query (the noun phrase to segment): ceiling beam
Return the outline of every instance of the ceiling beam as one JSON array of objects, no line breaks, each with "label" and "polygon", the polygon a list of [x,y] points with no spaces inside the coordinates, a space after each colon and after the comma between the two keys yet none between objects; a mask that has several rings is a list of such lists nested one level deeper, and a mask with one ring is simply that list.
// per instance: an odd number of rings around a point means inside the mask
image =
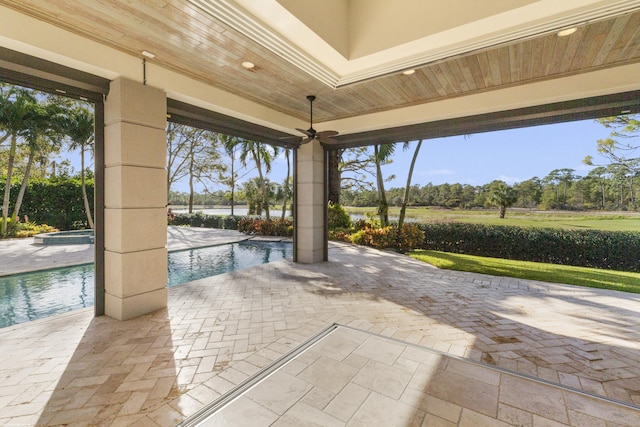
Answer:
[{"label": "ceiling beam", "polygon": [[338,136],[338,143],[337,148],[344,148],[400,142],[470,134],[533,126],[599,118],[624,114],[635,114],[640,113],[640,91],[626,92],[548,104],[458,118],[437,121]]},{"label": "ceiling beam", "polygon": [[226,115],[169,98],[168,97],[167,104],[168,121],[246,139],[252,141],[265,143],[286,148],[295,148],[302,138],[283,132]]},{"label": "ceiling beam", "polygon": [[108,94],[110,81],[104,78],[19,52],[0,46],[0,80],[6,82],[47,92],[62,94],[76,98],[101,102],[104,96]]}]

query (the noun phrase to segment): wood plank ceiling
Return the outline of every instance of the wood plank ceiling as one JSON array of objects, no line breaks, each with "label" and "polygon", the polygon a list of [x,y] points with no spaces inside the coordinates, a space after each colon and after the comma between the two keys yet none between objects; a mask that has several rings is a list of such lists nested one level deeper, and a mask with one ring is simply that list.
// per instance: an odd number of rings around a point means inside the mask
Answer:
[{"label": "wood plank ceiling", "polygon": [[[100,0],[85,1],[69,0],[44,1],[36,0],[0,0],[0,4],[138,57],[143,49],[157,54],[151,62],[229,91],[278,111],[306,120],[308,112],[307,94],[314,94],[319,98],[314,105],[314,119],[318,122],[343,118],[393,109],[579,73],[640,61],[640,10],[581,26],[576,33],[566,37],[559,37],[554,33],[516,41],[424,65],[408,76],[397,73],[335,89],[328,87],[273,53],[184,0],[150,0],[146,1]],[[258,66],[252,71],[245,70],[240,64],[249,60]]]}]

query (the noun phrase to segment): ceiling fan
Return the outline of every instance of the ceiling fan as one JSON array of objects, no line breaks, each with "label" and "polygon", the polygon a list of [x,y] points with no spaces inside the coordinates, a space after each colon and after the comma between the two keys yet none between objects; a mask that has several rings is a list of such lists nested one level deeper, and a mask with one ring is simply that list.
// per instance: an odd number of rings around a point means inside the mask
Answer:
[{"label": "ceiling fan", "polygon": [[316,139],[323,144],[337,144],[337,140],[333,137],[338,135],[338,132],[331,130],[327,131],[323,131],[317,132],[313,127],[313,101],[317,98],[313,95],[309,95],[306,97],[310,103],[310,128],[306,130],[298,128],[295,129],[307,136],[301,142],[301,144],[305,144],[310,142],[315,139]]}]

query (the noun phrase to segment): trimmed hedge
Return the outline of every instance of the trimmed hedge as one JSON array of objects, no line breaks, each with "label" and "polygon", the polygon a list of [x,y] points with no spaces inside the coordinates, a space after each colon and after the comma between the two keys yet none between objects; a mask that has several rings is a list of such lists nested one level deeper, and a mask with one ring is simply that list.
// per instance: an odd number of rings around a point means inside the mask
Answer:
[{"label": "trimmed hedge", "polygon": [[280,236],[291,237],[293,234],[293,224],[291,220],[274,219],[268,220],[257,217],[243,216],[226,216],[208,215],[201,212],[196,212],[191,214],[186,213],[182,214],[173,214],[173,218],[168,220],[169,225],[236,230],[248,234],[255,234],[267,236]]},{"label": "trimmed hedge", "polygon": [[[60,230],[71,230],[88,228],[87,218],[84,208],[81,183],[78,179],[36,180],[29,182],[25,192],[19,215],[22,219],[26,215],[30,221],[40,224],[46,224]],[[9,214],[11,215],[16,198],[20,188],[20,183],[14,183],[11,187],[11,197]],[[87,180],[86,186],[91,212],[94,213],[93,198],[93,180]],[[0,194],[4,194],[4,182],[0,179]]]},{"label": "trimmed hedge", "polygon": [[208,215],[201,212],[173,214],[173,218],[168,220],[168,225],[185,226],[207,228],[211,228],[237,230],[238,228],[238,222],[245,217],[235,216],[230,216]]},{"label": "trimmed hedge", "polygon": [[280,236],[289,237],[293,236],[293,224],[291,220],[287,219],[272,219],[268,220],[259,218],[243,218],[238,223],[238,231],[248,234],[255,234],[265,236]]},{"label": "trimmed hedge", "polygon": [[640,232],[621,232],[593,230],[577,230],[457,223],[440,223],[420,224],[420,228],[425,232],[424,249],[491,257],[509,259],[589,267],[614,270],[640,272]]}]

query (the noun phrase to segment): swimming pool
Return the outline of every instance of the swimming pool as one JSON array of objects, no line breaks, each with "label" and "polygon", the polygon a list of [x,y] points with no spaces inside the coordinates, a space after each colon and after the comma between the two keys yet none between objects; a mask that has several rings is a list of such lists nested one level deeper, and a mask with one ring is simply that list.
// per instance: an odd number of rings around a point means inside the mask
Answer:
[{"label": "swimming pool", "polygon": [[[81,265],[0,277],[0,328],[30,321],[94,305],[94,264]],[[168,287],[206,277],[259,265],[268,262],[291,258],[293,252],[291,243],[281,242],[268,242],[247,241],[233,244],[170,252],[168,256]]]}]

